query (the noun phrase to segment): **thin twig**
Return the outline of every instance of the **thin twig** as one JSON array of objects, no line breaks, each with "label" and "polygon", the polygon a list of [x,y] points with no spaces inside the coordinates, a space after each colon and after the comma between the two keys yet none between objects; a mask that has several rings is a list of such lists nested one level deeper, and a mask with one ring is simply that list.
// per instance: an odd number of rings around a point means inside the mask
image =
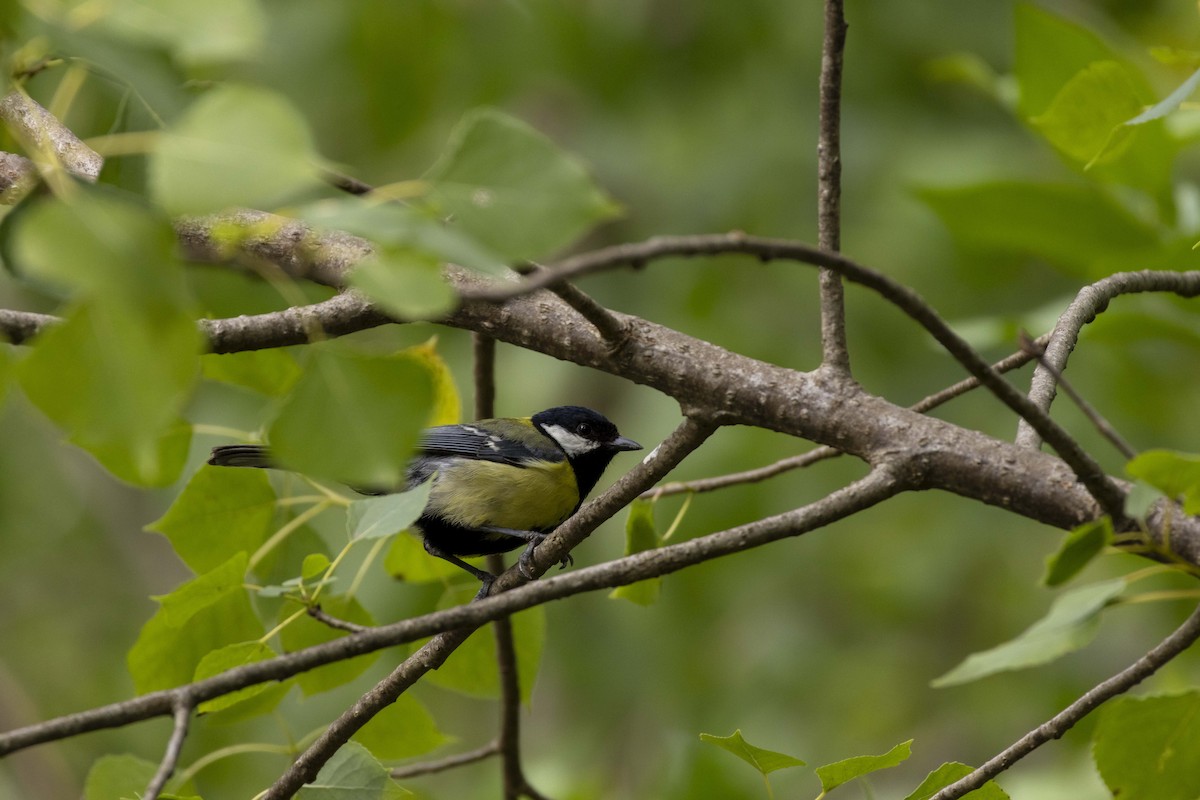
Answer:
[{"label": "thin twig", "polygon": [[1151,650],[1125,669],[1094,687],[1061,712],[1045,722],[965,777],[942,789],[929,800],[954,800],[978,788],[1045,743],[1060,737],[1092,711],[1109,699],[1125,692],[1147,678],[1194,643],[1200,636],[1200,607],[1198,607],[1181,626]]},{"label": "thin twig", "polygon": [[176,769],[190,724],[193,705],[182,695],[174,709],[174,726],[163,757],[157,770],[148,785],[144,795],[147,800],[157,800],[169,779]]},{"label": "thin twig", "polygon": [[326,169],[322,171],[322,178],[330,185],[346,193],[359,196],[367,195],[374,191],[374,187],[354,177],[331,170]]},{"label": "thin twig", "polygon": [[1021,330],[1018,335],[1022,348],[1037,358],[1039,365],[1050,373],[1057,385],[1061,387],[1098,431],[1128,460],[1133,459],[1138,453],[1096,409],[1075,389],[1058,368],[1049,362],[1045,355],[1045,348],[1032,340],[1025,331]]},{"label": "thin twig", "polygon": [[[1061,373],[1065,370],[1069,356],[1078,341],[1082,328],[1107,309],[1109,302],[1116,297],[1128,294],[1152,292],[1170,292],[1186,298],[1200,296],[1200,288],[1197,284],[1197,272],[1182,272],[1151,270],[1116,273],[1080,289],[1075,298],[1059,317],[1045,351],[1046,362]],[[1054,398],[1056,382],[1053,374],[1046,367],[1034,370],[1028,397],[1035,405],[1048,412]],[[1022,447],[1036,448],[1041,445],[1041,436],[1022,419],[1015,442]]]},{"label": "thin twig", "polygon": [[476,332],[472,334],[474,399],[475,419],[487,419],[495,416],[495,404],[496,392],[495,377],[496,343],[494,338],[485,334]]},{"label": "thin twig", "polygon": [[499,741],[493,741],[488,744],[474,750],[445,757],[440,759],[421,762],[394,768],[390,771],[391,777],[398,780],[445,771],[484,760],[498,754],[500,750]]},{"label": "thin twig", "polygon": [[311,605],[306,607],[307,614],[315,620],[335,629],[351,633],[361,633],[372,628],[374,626],[365,626],[335,617],[327,613],[317,605]]},{"label": "thin twig", "polygon": [[[818,244],[823,250],[836,251],[840,249],[841,156],[840,145],[840,112],[843,59],[847,28],[842,0],[824,0],[824,32],[819,87],[819,98],[817,162],[818,182]],[[819,273],[823,366],[846,376],[850,373],[849,353],[846,341],[844,291],[842,277],[824,266]]]}]

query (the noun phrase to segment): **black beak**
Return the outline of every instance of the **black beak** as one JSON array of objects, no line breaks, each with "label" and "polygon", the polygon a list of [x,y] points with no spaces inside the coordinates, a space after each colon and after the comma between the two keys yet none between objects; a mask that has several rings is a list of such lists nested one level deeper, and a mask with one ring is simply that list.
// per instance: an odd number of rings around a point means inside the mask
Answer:
[{"label": "black beak", "polygon": [[609,449],[620,451],[631,451],[643,449],[641,445],[635,441],[626,437],[620,436],[616,439],[607,445]]}]

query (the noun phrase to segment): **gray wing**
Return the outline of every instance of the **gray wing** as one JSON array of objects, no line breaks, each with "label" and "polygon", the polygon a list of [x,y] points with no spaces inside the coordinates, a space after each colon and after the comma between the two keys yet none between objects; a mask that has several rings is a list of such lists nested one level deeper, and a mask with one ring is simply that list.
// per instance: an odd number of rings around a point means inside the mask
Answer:
[{"label": "gray wing", "polygon": [[[516,436],[503,436],[467,423],[430,428],[424,431],[418,445],[422,455],[433,458],[460,457],[522,466],[529,461],[538,460],[561,461],[566,455],[556,447],[537,447],[519,440]],[[514,427],[514,434],[525,434],[520,438],[529,438],[529,432],[520,427]]]}]

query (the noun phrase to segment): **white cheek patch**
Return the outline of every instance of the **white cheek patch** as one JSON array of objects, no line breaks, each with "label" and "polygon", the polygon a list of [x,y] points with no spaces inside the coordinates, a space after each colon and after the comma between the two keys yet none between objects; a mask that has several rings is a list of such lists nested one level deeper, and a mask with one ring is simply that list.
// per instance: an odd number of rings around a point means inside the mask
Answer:
[{"label": "white cheek patch", "polygon": [[544,432],[555,440],[570,457],[578,456],[596,449],[600,447],[600,443],[582,437],[558,425],[545,425]]}]

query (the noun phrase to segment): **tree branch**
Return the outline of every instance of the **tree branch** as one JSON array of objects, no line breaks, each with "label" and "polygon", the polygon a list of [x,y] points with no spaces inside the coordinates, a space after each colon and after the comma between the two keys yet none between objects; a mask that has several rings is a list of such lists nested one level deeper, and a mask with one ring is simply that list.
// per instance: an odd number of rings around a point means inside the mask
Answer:
[{"label": "tree branch", "polygon": [[1192,645],[1200,636],[1200,608],[1196,608],[1182,625],[1154,648],[1125,669],[1094,687],[1062,711],[1024,736],[1008,748],[966,776],[936,793],[930,800],[954,800],[978,788],[1045,743],[1061,737],[1071,728],[1108,699],[1128,691]]},{"label": "tree branch", "polygon": [[0,122],[4,123],[29,154],[33,156],[33,161],[7,152],[0,161],[0,204],[14,204],[32,189],[40,171],[45,178],[52,179],[59,169],[88,182],[96,182],[104,162],[102,157],[83,142],[48,111],[21,90],[17,88],[0,99]]},{"label": "tree branch", "polygon": [[[1200,271],[1177,272],[1167,271],[1143,270],[1141,271],[1116,273],[1081,289],[1075,298],[1059,317],[1045,351],[1046,366],[1040,366],[1035,370],[1028,395],[1031,402],[1043,411],[1048,411],[1056,393],[1056,383],[1051,367],[1060,373],[1065,370],[1067,361],[1077,342],[1082,328],[1107,309],[1109,302],[1116,297],[1127,294],[1151,292],[1170,292],[1186,298],[1200,296]],[[1018,422],[1016,442],[1020,447],[1040,448],[1043,438],[1025,419]]]},{"label": "tree branch", "polygon": [[480,761],[499,754],[500,748],[499,741],[494,741],[477,749],[435,760],[406,765],[392,769],[390,775],[397,780],[445,771]]},{"label": "tree branch", "polygon": [[[844,15],[843,0],[824,0],[824,33],[819,88],[819,128],[817,152],[818,190],[818,246],[825,251],[838,251],[840,247],[841,154],[840,147],[840,107],[843,59],[847,27]],[[849,354],[846,341],[844,291],[841,276],[826,267],[821,267],[819,274],[823,366],[845,376],[850,374]]]},{"label": "tree branch", "polygon": [[175,704],[173,712],[174,722],[173,731],[158,769],[148,785],[144,796],[149,800],[157,799],[176,768],[189,727],[194,705],[182,694]]}]

